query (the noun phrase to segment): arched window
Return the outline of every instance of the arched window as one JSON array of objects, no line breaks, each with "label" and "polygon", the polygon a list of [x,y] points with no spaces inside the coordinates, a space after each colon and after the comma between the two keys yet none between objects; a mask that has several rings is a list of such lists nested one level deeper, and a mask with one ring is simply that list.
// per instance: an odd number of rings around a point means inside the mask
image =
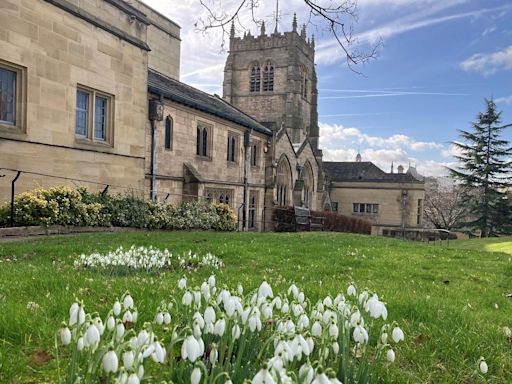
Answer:
[{"label": "arched window", "polygon": [[273,91],[274,89],[274,68],[271,63],[267,63],[264,68],[263,75],[263,91],[266,92]]},{"label": "arched window", "polygon": [[209,144],[208,139],[209,131],[209,127],[207,126],[202,125],[198,125],[196,131],[196,153],[198,156],[202,156],[206,157],[210,156]]},{"label": "arched window", "polygon": [[277,201],[278,205],[283,206],[287,205],[288,201],[290,200],[288,197],[288,192],[292,190],[291,185],[291,168],[288,160],[286,156],[283,156],[279,162],[277,168],[276,186],[277,188]]},{"label": "arched window", "polygon": [[237,146],[237,139],[234,134],[228,134],[227,151],[227,160],[233,162],[237,161],[236,160]]},{"label": "arched window", "polygon": [[250,92],[259,92],[260,90],[261,76],[261,70],[259,66],[260,65],[255,65],[251,68],[250,81]]},{"label": "arched window", "polygon": [[303,66],[301,69],[301,93],[302,97],[307,98],[308,92],[308,76],[307,71]]},{"label": "arched window", "polygon": [[171,116],[167,116],[165,123],[165,149],[167,149],[171,150],[172,148],[172,144],[173,124],[173,120]]},{"label": "arched window", "polygon": [[314,178],[312,167],[309,161],[307,161],[303,168],[302,177],[304,183],[303,196],[303,202],[305,207],[310,208],[314,208],[313,205],[314,180]]}]

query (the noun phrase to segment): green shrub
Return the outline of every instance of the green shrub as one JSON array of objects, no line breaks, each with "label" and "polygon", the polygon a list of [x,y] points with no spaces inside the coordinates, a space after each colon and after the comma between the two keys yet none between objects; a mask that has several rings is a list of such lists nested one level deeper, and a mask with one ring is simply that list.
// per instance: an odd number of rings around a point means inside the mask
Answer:
[{"label": "green shrub", "polygon": [[[187,230],[196,229],[226,231],[232,231],[236,229],[236,218],[231,208],[224,204],[209,204],[202,202],[185,202],[177,206],[160,202],[146,201],[132,192],[125,195],[110,195],[106,193],[92,193],[83,187],[76,189],[68,187],[53,187],[48,189],[38,189],[18,195],[15,199],[15,225],[22,226],[42,225],[99,226],[112,226],[172,230]],[[10,203],[0,204],[0,226],[6,226],[10,224]]]}]

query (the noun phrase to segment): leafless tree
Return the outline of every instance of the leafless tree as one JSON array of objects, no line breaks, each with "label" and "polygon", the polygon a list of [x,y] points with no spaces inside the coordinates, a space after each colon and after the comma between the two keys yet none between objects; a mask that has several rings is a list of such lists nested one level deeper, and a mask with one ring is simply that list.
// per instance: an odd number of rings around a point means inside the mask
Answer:
[{"label": "leafless tree", "polygon": [[450,230],[460,224],[467,215],[467,211],[463,202],[465,194],[465,190],[462,186],[451,184],[446,185],[441,183],[436,178],[427,178],[426,183],[424,214],[425,220],[437,229],[445,229]]},{"label": "leafless tree", "polygon": [[[337,42],[349,68],[358,73],[354,66],[363,64],[376,57],[379,48],[382,44],[381,39],[367,50],[358,50],[358,41],[353,29],[353,23],[357,22],[357,0],[303,0],[304,4],[309,8],[309,12],[307,24],[314,26],[317,30],[329,32]],[[260,6],[259,0],[235,0],[236,6],[230,10],[224,9],[222,0],[199,0],[201,5],[206,9],[207,16],[198,20],[195,25],[198,30],[205,32],[212,29],[221,29],[223,37],[222,46],[224,46],[232,25],[239,29],[248,29],[247,25],[242,21],[242,17],[249,13],[253,24],[261,27],[265,20],[256,15],[256,11]],[[277,10],[275,18],[280,18]]]}]

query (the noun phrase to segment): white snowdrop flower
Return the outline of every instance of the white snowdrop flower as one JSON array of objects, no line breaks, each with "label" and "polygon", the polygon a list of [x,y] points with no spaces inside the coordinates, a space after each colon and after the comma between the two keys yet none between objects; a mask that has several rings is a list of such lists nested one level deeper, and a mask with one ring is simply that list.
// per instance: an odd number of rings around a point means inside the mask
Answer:
[{"label": "white snowdrop flower", "polygon": [[214,275],[210,275],[210,277],[208,279],[208,285],[211,287],[215,287],[216,283],[216,279]]},{"label": "white snowdrop flower", "polygon": [[248,320],[248,322],[249,328],[251,332],[255,332],[258,326],[258,318],[257,320],[256,316],[250,316]]},{"label": "white snowdrop flower", "polygon": [[116,301],[113,306],[113,313],[115,316],[119,316],[122,310],[121,305],[119,301]]},{"label": "white snowdrop flower", "polygon": [[360,325],[359,325],[355,327],[353,333],[353,337],[354,341],[361,344],[365,344],[368,340],[368,334],[365,328]]},{"label": "white snowdrop flower", "polygon": [[311,332],[312,336],[317,337],[321,335],[322,331],[322,327],[320,323],[321,322],[316,321],[313,325],[311,329]]},{"label": "white snowdrop flower", "polygon": [[213,323],[216,321],[216,317],[215,310],[210,306],[209,306],[205,309],[204,314],[204,322],[207,323]]},{"label": "white snowdrop flower", "polygon": [[103,355],[102,362],[103,368],[106,374],[117,372],[118,368],[118,358],[114,350],[112,349],[111,348],[108,352]]},{"label": "white snowdrop flower", "polygon": [[211,296],[210,291],[210,287],[207,282],[203,282],[201,285],[200,290],[206,302],[208,302],[209,301]]},{"label": "white snowdrop flower", "polygon": [[199,356],[203,356],[205,352],[205,346],[203,341],[202,338],[200,338],[198,339],[199,349]]},{"label": "white snowdrop flower", "polygon": [[116,340],[119,341],[123,338],[125,331],[125,327],[123,323],[119,321],[116,326]]},{"label": "white snowdrop flower", "polygon": [[297,297],[298,302],[302,304],[305,300],[305,296],[304,292],[300,292]]},{"label": "white snowdrop flower", "polygon": [[104,328],[105,328],[102,322],[101,318],[97,317],[93,320],[93,323],[96,327],[101,336],[104,332]]},{"label": "white snowdrop flower", "polygon": [[332,346],[333,352],[336,356],[339,352],[339,343],[337,342],[333,342]]},{"label": "white snowdrop flower", "polygon": [[292,294],[294,298],[298,298],[297,297],[299,293],[299,290],[295,284],[293,284],[289,287],[288,292],[288,294]]},{"label": "white snowdrop flower", "polygon": [[272,376],[266,367],[264,368],[263,368],[256,374],[252,380],[252,384],[274,384],[276,383]]},{"label": "white snowdrop flower", "polygon": [[350,319],[350,324],[353,328],[357,323],[359,323],[361,319],[361,315],[359,311],[360,310],[357,310],[351,314]]},{"label": "white snowdrop flower", "polygon": [[151,345],[144,345],[145,347],[143,350],[142,354],[142,358],[144,359],[150,356],[154,353],[155,349],[155,345],[153,344],[149,344]]},{"label": "white snowdrop flower", "polygon": [[272,305],[277,309],[281,309],[282,305],[282,301],[280,296],[276,296],[272,301]]},{"label": "white snowdrop flower", "polygon": [[131,311],[128,310],[124,313],[123,318],[123,322],[133,322],[133,316]]},{"label": "white snowdrop flower", "polygon": [[115,319],[113,316],[109,316],[107,320],[107,328],[110,332],[111,331],[114,329],[116,324]]},{"label": "white snowdrop flower", "polygon": [[367,300],[369,295],[367,291],[366,290],[362,292],[361,293],[359,296],[359,301],[360,305],[361,305],[365,304]]},{"label": "white snowdrop flower", "polygon": [[312,352],[308,343],[304,337],[302,336],[304,335],[297,335],[296,337],[298,342],[301,347],[303,353],[307,356],[309,356],[311,352]]},{"label": "white snowdrop flower", "polygon": [[272,316],[272,305],[269,303],[265,303],[262,308],[262,312],[264,319],[270,319]]},{"label": "white snowdrop flower", "polygon": [[61,344],[65,346],[70,344],[71,340],[72,337],[71,332],[68,327],[63,327],[59,332],[60,336]]},{"label": "white snowdrop flower", "polygon": [[283,314],[287,314],[289,311],[289,305],[287,301],[284,301],[282,306],[281,311]]},{"label": "white snowdrop flower", "polygon": [[178,288],[181,290],[185,289],[187,285],[187,279],[184,277],[182,278],[178,281]]},{"label": "white snowdrop flower", "polygon": [[486,374],[488,371],[488,366],[486,362],[482,357],[480,360],[479,368],[482,374]]},{"label": "white snowdrop flower", "polygon": [[330,296],[328,296],[324,298],[323,303],[324,305],[329,307],[333,305],[333,304],[332,300]]},{"label": "white snowdrop flower", "polygon": [[83,350],[85,346],[84,339],[85,338],[81,337],[77,340],[77,349],[78,351],[82,351]]},{"label": "white snowdrop flower", "polygon": [[305,328],[309,327],[309,323],[310,323],[308,316],[306,314],[302,314],[299,318],[299,323],[303,326],[301,327]]},{"label": "white snowdrop flower", "polygon": [[193,291],[193,295],[195,304],[198,305],[200,304],[201,300],[201,292],[199,291]]},{"label": "white snowdrop flower", "polygon": [[230,297],[224,301],[224,309],[228,317],[232,317],[234,315],[236,308],[236,300],[232,297]]},{"label": "white snowdrop flower", "polygon": [[169,312],[165,312],[163,315],[163,318],[164,324],[169,325],[171,322],[171,316]]},{"label": "white snowdrop flower", "polygon": [[392,332],[392,338],[395,343],[397,343],[404,340],[404,334],[402,330],[398,327],[395,327]]},{"label": "white snowdrop flower", "polygon": [[242,296],[240,295],[242,295],[244,290],[243,291],[243,286],[240,284],[238,284],[237,287],[237,291],[238,295]]},{"label": "white snowdrop flower", "polygon": [[241,332],[240,327],[238,324],[235,324],[232,329],[232,336],[234,340],[237,340],[240,336]]},{"label": "white snowdrop flower", "polygon": [[85,333],[84,338],[84,342],[85,346],[89,346],[93,347],[98,343],[100,339],[100,335],[98,331],[98,330],[94,324],[90,324]]},{"label": "white snowdrop flower", "polygon": [[85,320],[86,316],[85,311],[83,307],[84,306],[80,306],[78,312],[78,325],[81,325],[85,323]]},{"label": "white snowdrop flower", "polygon": [[186,305],[184,306],[189,306],[192,304],[193,298],[192,293],[191,293],[188,291],[186,291],[183,296],[182,299],[182,304]]},{"label": "white snowdrop flower", "polygon": [[381,341],[383,344],[387,344],[388,336],[389,335],[385,332],[381,334]]},{"label": "white snowdrop flower", "polygon": [[393,363],[395,360],[395,351],[394,353],[393,349],[388,349],[386,356],[388,362]]},{"label": "white snowdrop flower", "polygon": [[225,380],[224,384],[233,384],[233,383],[230,379],[226,381]]},{"label": "white snowdrop flower", "polygon": [[301,366],[299,370],[299,382],[305,384],[311,384],[314,378],[314,374],[315,374],[314,370],[310,364],[306,363]]},{"label": "white snowdrop flower", "polygon": [[144,375],[144,366],[141,364],[140,364],[137,371],[137,375],[140,380],[142,380],[142,379]]},{"label": "white snowdrop flower", "polygon": [[200,382],[202,373],[199,367],[195,367],[197,368],[194,368],[191,374],[191,378],[190,380],[191,384],[197,384]]},{"label": "white snowdrop flower", "polygon": [[69,324],[70,326],[74,325],[78,323],[78,317],[79,311],[81,306],[77,303],[75,302],[70,306],[69,313]]},{"label": "white snowdrop flower", "polygon": [[214,334],[215,334],[222,337],[225,331],[225,321],[224,319],[220,319],[215,323]]},{"label": "white snowdrop flower", "polygon": [[124,352],[123,353],[122,358],[124,367],[129,370],[132,368],[135,359],[135,355],[133,351],[134,350],[128,350]]},{"label": "white snowdrop flower", "polygon": [[272,298],[273,296],[273,292],[271,286],[265,281],[263,281],[260,286],[258,290],[258,297],[263,297],[267,298],[268,297]]},{"label": "white snowdrop flower", "polygon": [[196,338],[192,335],[191,335],[187,337],[183,343],[181,352],[182,356],[183,359],[187,359],[191,362],[193,363],[200,355],[200,347],[199,343]]},{"label": "white snowdrop flower", "polygon": [[150,336],[146,329],[142,329],[139,333],[137,337],[137,347],[140,347],[149,343],[150,337]]},{"label": "white snowdrop flower", "polygon": [[160,342],[156,341],[153,343],[154,347],[154,351],[152,355],[152,359],[157,363],[163,364],[165,362],[166,352],[165,348],[162,346]]},{"label": "white snowdrop flower", "polygon": [[158,312],[155,318],[155,323],[159,325],[162,325],[164,321],[164,316],[162,312]]},{"label": "white snowdrop flower", "polygon": [[351,284],[347,289],[347,295],[350,296],[356,296],[357,294],[357,292],[355,286]]},{"label": "white snowdrop flower", "polygon": [[328,377],[325,373],[321,373],[316,375],[312,383],[313,384],[330,384],[330,381]]},{"label": "white snowdrop flower", "polygon": [[329,380],[330,384],[343,384],[342,382],[335,377],[333,378],[332,378]]},{"label": "white snowdrop flower", "polygon": [[133,373],[128,377],[127,384],[140,384],[140,381],[137,374]]},{"label": "white snowdrop flower", "polygon": [[312,337],[308,337],[306,340],[307,344],[308,344],[310,353],[312,353],[314,349],[314,341]]},{"label": "white snowdrop flower", "polygon": [[125,309],[129,309],[133,307],[134,306],[134,302],[133,299],[130,294],[126,294],[123,300],[123,304]]}]

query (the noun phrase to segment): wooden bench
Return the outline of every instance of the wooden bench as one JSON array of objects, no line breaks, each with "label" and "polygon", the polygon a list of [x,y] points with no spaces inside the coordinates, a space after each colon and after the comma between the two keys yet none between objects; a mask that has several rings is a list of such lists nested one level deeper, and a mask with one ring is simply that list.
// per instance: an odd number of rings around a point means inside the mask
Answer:
[{"label": "wooden bench", "polygon": [[324,223],[325,217],[312,216],[309,208],[295,206],[294,209],[295,230],[297,231],[301,229],[308,231],[315,230],[315,229],[323,231],[324,227]]}]

